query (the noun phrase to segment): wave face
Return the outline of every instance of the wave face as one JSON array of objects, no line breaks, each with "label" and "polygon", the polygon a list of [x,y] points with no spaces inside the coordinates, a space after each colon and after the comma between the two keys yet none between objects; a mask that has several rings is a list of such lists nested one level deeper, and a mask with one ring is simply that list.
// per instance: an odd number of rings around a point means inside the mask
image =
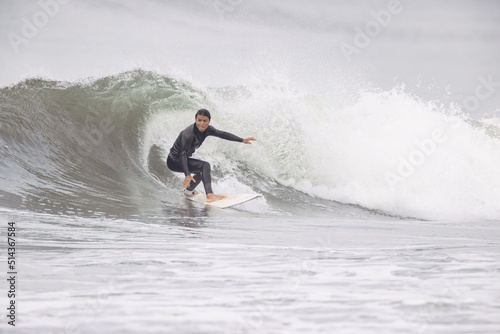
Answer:
[{"label": "wave face", "polygon": [[134,71],[89,82],[73,84],[32,79],[1,90],[2,160],[0,167],[2,171],[2,205],[55,213],[110,214],[125,214],[137,213],[137,208],[148,208],[147,203],[157,195],[140,159],[140,133],[150,109],[156,103],[171,96],[189,90],[172,79],[140,71]]},{"label": "wave face", "polygon": [[212,125],[243,137],[255,136],[259,141],[252,145],[241,145],[217,139],[208,139],[195,155],[212,163],[215,192],[258,192],[265,195],[257,210],[285,214],[310,213],[318,210],[343,216],[383,214],[431,219],[500,219],[499,193],[500,185],[500,138],[496,121],[482,122],[468,120],[455,114],[453,107],[423,102],[399,89],[388,92],[361,91],[357,100],[346,106],[332,105],[312,95],[291,89],[282,84],[202,89],[194,87],[185,81],[147,71],[135,70],[103,78],[74,83],[30,79],[0,90],[1,171],[0,206],[59,214],[127,216],[157,215],[162,212],[178,215],[181,176],[170,172],[164,164],[170,147],[180,131],[193,121],[195,110],[204,107],[212,111]]}]

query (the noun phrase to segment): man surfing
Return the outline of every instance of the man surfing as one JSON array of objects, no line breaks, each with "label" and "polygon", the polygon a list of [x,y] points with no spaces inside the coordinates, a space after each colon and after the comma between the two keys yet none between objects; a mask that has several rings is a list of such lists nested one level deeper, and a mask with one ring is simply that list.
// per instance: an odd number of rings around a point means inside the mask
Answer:
[{"label": "man surfing", "polygon": [[[211,117],[210,112],[206,109],[199,109],[195,116],[195,123],[189,126],[180,133],[170,150],[167,160],[167,165],[169,169],[175,172],[183,172],[185,176],[183,183],[184,191],[184,195],[188,198],[197,194],[194,190],[199,183],[203,182],[205,190],[207,202],[212,202],[226,198],[226,196],[215,195],[212,190],[211,185],[210,163],[201,160],[190,158],[195,150],[200,147],[207,136],[215,136],[226,140],[246,143],[251,145],[251,141],[256,141],[255,137],[249,137],[244,139],[230,133],[218,130],[210,125]],[[194,176],[190,175],[194,172]]]}]

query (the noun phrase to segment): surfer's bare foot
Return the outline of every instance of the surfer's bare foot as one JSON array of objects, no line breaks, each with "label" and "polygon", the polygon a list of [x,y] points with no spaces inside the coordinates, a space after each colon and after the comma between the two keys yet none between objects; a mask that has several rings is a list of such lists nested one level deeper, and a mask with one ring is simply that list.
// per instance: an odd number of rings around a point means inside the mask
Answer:
[{"label": "surfer's bare foot", "polygon": [[212,202],[216,201],[221,200],[227,197],[227,196],[220,195],[216,195],[213,193],[209,193],[211,194],[207,194],[206,202]]},{"label": "surfer's bare foot", "polygon": [[195,196],[199,194],[199,192],[195,192],[197,191],[193,192],[193,194],[189,195],[185,193],[184,194],[183,193],[184,197],[189,198]]}]

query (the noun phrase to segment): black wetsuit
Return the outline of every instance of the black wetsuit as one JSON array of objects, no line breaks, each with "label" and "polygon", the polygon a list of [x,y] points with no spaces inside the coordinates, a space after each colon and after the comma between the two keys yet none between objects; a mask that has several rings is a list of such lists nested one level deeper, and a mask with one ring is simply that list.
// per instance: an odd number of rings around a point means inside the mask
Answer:
[{"label": "black wetsuit", "polygon": [[209,125],[204,132],[200,132],[195,123],[189,126],[180,133],[170,150],[167,160],[167,165],[169,169],[175,172],[183,172],[186,176],[194,173],[195,182],[192,181],[186,190],[190,191],[194,190],[199,183],[203,181],[206,194],[213,193],[211,186],[210,164],[207,162],[190,158],[196,149],[199,148],[207,136],[213,136],[232,141],[243,142],[243,139],[230,133],[218,130]]}]

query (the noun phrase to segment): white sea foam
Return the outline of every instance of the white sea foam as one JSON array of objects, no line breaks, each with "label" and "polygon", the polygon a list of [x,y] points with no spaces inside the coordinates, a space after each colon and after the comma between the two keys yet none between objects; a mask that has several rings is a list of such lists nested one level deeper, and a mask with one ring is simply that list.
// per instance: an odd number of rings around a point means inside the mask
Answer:
[{"label": "white sea foam", "polygon": [[[248,148],[233,143],[208,139],[196,153],[197,157],[208,160],[236,180],[245,178],[244,172],[239,172],[235,166],[238,161],[260,174],[314,196],[400,215],[431,219],[498,219],[500,215],[499,199],[500,177],[497,172],[500,167],[500,140],[458,113],[458,107],[422,101],[398,88],[389,92],[361,91],[358,100],[348,106],[333,108],[319,98],[281,86],[260,86],[208,92],[206,104],[210,106],[213,114],[212,125],[243,137],[254,136],[259,140]],[[168,151],[179,131],[192,122],[194,111],[187,108],[182,111],[165,111],[154,116],[147,127],[144,153],[154,143]]]},{"label": "white sea foam", "polygon": [[233,101],[219,100],[221,111],[218,116],[226,127],[248,135],[254,135],[260,140],[253,151],[235,150],[227,144],[227,149],[254,168],[284,184],[317,196],[346,203],[352,203],[405,216],[413,216],[432,219],[468,219],[475,218],[494,219],[500,216],[499,200],[500,178],[498,171],[500,167],[500,140],[486,133],[484,129],[475,127],[452,105],[445,106],[424,102],[400,89],[395,89],[390,92],[361,92],[358,100],[351,105],[335,109],[312,96],[280,88],[260,88]]}]

